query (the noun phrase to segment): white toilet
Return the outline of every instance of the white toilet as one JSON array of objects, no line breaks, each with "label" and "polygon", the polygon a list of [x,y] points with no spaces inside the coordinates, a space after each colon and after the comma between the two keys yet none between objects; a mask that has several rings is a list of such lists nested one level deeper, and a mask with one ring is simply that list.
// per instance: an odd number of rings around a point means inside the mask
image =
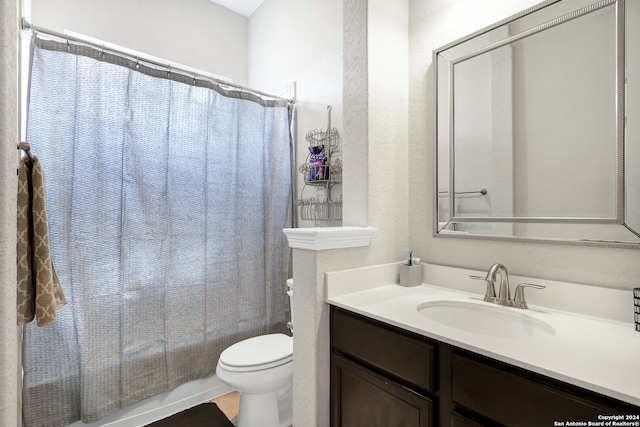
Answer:
[{"label": "white toilet", "polygon": [[[216,374],[220,380],[240,392],[240,405],[236,427],[290,427],[292,423],[292,384],[293,362],[293,338],[283,334],[279,333],[259,336],[247,339],[232,345],[221,353],[216,370]],[[293,294],[292,289],[293,281],[289,278],[287,285],[291,309]],[[290,326],[293,332],[293,317]]]}]

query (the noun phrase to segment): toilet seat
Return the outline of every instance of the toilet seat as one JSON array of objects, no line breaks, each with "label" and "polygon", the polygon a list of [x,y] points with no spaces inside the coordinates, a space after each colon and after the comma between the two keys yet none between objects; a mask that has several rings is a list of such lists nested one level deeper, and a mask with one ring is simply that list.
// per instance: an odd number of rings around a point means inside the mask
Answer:
[{"label": "toilet seat", "polygon": [[224,369],[231,371],[254,371],[267,369],[285,364],[293,360],[293,339],[285,334],[278,333],[253,337],[239,342],[229,347],[222,352],[219,359],[219,365]]}]

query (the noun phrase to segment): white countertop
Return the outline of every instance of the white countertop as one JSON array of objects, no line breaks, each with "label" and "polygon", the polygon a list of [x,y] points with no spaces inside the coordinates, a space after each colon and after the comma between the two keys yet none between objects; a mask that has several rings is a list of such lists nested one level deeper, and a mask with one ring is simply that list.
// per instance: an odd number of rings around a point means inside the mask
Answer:
[{"label": "white countertop", "polygon": [[[554,336],[514,339],[508,339],[465,331],[431,321],[419,313],[418,305],[432,301],[453,301],[500,306],[482,301],[484,286],[474,293],[427,284],[415,287],[404,287],[396,284],[397,280],[391,280],[398,265],[387,265],[371,269],[361,269],[327,274],[327,302],[332,305],[471,351],[633,404],[640,406],[640,332],[635,332],[633,323],[532,304],[534,293],[548,290],[528,290],[529,310],[501,307],[505,310],[514,310],[547,323],[555,329]],[[626,306],[619,309],[633,311],[632,292],[611,290],[609,300],[620,301],[621,297],[625,298]],[[585,288],[586,295],[593,291],[597,295],[608,290]],[[425,272],[424,277],[428,279],[438,276]],[[512,292],[517,282],[512,281]],[[567,284],[564,289],[576,285]]]}]

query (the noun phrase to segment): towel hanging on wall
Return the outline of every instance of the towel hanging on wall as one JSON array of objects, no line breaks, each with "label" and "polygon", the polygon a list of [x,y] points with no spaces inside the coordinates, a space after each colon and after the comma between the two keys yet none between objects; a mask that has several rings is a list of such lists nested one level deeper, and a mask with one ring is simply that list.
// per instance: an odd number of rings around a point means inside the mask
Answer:
[{"label": "towel hanging on wall", "polygon": [[22,158],[18,170],[17,224],[17,325],[25,324],[36,318],[38,326],[46,326],[54,324],[57,318],[57,310],[66,304],[66,300],[54,269],[50,254],[48,226],[45,202],[44,176],[42,167],[36,155]]}]

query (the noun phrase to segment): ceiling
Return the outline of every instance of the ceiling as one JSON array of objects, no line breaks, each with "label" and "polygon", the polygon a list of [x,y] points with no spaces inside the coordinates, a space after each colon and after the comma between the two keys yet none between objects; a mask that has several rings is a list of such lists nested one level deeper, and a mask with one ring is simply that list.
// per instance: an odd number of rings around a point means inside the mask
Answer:
[{"label": "ceiling", "polygon": [[250,17],[253,12],[262,4],[264,0],[211,0],[211,1],[231,10],[246,17]]}]

